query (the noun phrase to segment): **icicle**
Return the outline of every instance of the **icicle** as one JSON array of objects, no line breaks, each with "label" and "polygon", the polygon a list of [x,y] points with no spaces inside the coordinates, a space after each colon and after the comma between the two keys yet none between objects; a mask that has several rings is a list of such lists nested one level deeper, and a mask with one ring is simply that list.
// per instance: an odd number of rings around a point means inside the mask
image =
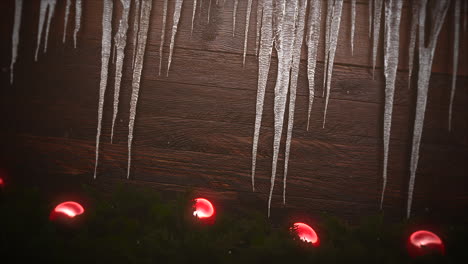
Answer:
[{"label": "icicle", "polygon": [[130,106],[129,132],[128,139],[128,159],[127,180],[130,176],[131,160],[131,149],[133,138],[133,133],[136,114],[136,109],[138,100],[140,85],[141,75],[143,67],[144,58],[147,39],[149,25],[150,19],[150,15],[152,7],[152,0],[142,0],[141,5],[141,18],[139,27],[138,38],[138,44],[133,74],[132,85],[132,92]]},{"label": "icicle", "polygon": [[82,0],[76,0],[75,5],[75,20],[74,39],[74,48],[78,47],[77,46],[77,33],[79,32],[81,25],[82,7]]},{"label": "icicle", "polygon": [[249,28],[251,11],[252,4],[252,0],[248,0],[247,6],[246,21],[244,39],[244,43],[243,60],[243,64],[245,67],[245,62],[247,49],[247,45]]},{"label": "icicle", "polygon": [[315,91],[315,74],[317,55],[319,39],[320,39],[321,16],[321,12],[322,0],[312,0],[309,9],[308,29],[307,44],[308,49],[307,62],[307,73],[309,84],[309,100],[308,109],[307,128],[307,132],[309,129],[311,111],[313,103]]},{"label": "icicle", "polygon": [[328,106],[329,99],[331,87],[331,80],[334,62],[334,60],[337,44],[339,31],[340,27],[342,7],[343,5],[343,0],[335,0],[333,6],[333,11],[331,20],[330,33],[330,39],[328,60],[326,70],[326,94],[324,115],[323,122],[323,127],[325,127],[327,110]]},{"label": "icicle", "polygon": [[351,5],[351,47],[352,55],[354,55],[354,40],[355,28],[356,10],[356,0],[352,0]]},{"label": "icicle", "polygon": [[47,51],[48,43],[48,39],[50,28],[51,20],[54,15],[54,14],[56,3],[57,0],[49,0],[49,5],[47,21],[46,28],[45,38],[44,53],[48,52]]},{"label": "icicle", "polygon": [[117,53],[116,64],[115,82],[114,89],[113,115],[111,133],[111,144],[113,141],[114,127],[116,118],[118,111],[119,98],[121,81],[122,77],[122,72],[125,53],[124,53],[126,45],[128,27],[128,23],[131,1],[132,0],[120,0],[123,7],[122,13],[119,25],[118,31],[114,38],[114,45]]},{"label": "icicle", "polygon": [[198,14],[198,19],[200,19],[203,9],[202,6],[203,8],[203,0],[200,0],[199,10],[200,10]]},{"label": "icicle", "polygon": [[159,71],[158,73],[160,77],[162,69],[162,64],[163,48],[165,37],[165,31],[167,18],[167,14],[168,0],[164,0],[163,7],[163,17],[161,33],[160,45],[159,52]]},{"label": "icicle", "polygon": [[334,1],[336,0],[331,0],[327,2],[327,12],[325,24],[325,47],[324,66],[323,91],[322,96],[325,97],[325,95],[326,89],[325,89],[327,77],[327,72],[329,60],[330,42],[330,38],[331,28],[330,30],[332,16],[334,8]]},{"label": "icicle", "polygon": [[408,88],[410,88],[411,84],[411,80],[413,67],[414,59],[414,54],[416,43],[417,30],[418,22],[418,1],[420,0],[414,0],[412,1],[411,18],[412,16],[411,23],[410,31],[409,52],[408,66],[409,70],[408,83]]},{"label": "icicle", "polygon": [[280,143],[282,134],[287,97],[290,80],[290,74],[293,54],[295,23],[297,18],[298,6],[297,1],[279,0],[278,13],[276,15],[278,19],[277,29],[277,36],[275,40],[275,45],[278,56],[278,64],[277,79],[275,87],[274,110],[274,131],[273,154],[272,166],[271,183],[268,204],[268,216],[270,216],[271,201],[275,182]]},{"label": "icicle", "polygon": [[172,60],[175,38],[180,17],[183,1],[184,0],[175,0],[175,6],[173,18],[173,22],[171,38],[169,56],[168,60],[168,64],[166,76],[168,76]]},{"label": "icicle", "polygon": [[369,6],[368,4],[369,10],[368,9],[369,21],[369,25],[368,29],[369,33],[369,38],[371,38],[372,33],[372,29],[373,13],[373,1],[376,1],[374,0],[369,0]]},{"label": "icicle", "polygon": [[258,60],[259,67],[258,70],[258,81],[256,105],[256,113],[255,124],[252,148],[252,173],[251,177],[252,181],[252,188],[255,192],[255,175],[257,151],[259,137],[262,119],[263,110],[265,93],[270,66],[273,43],[273,27],[272,23],[273,15],[273,4],[272,0],[264,0],[264,3],[262,15],[262,21],[261,36]]},{"label": "icicle", "polygon": [[211,8],[212,0],[209,0],[208,12],[207,17],[207,22],[209,23],[210,22],[210,18]]},{"label": "icicle", "polygon": [[290,96],[288,116],[288,122],[286,143],[285,154],[284,167],[283,190],[283,203],[286,204],[286,187],[287,181],[288,165],[290,154],[291,143],[293,126],[294,124],[294,117],[296,94],[297,83],[299,71],[299,67],[301,58],[302,44],[304,39],[304,35],[305,19],[307,7],[307,0],[299,0],[299,11],[296,26],[294,42],[292,58],[291,74],[290,83]]},{"label": "icicle", "polygon": [[142,0],[135,0],[134,16],[133,29],[133,47],[132,64],[132,68],[134,68],[135,64],[136,49],[138,44],[137,42],[137,38],[139,29],[140,13],[140,1]]},{"label": "icicle", "polygon": [[112,64],[115,64],[116,60],[116,56],[117,50],[116,52],[117,47],[116,49],[116,45],[115,42],[112,48],[111,55],[112,53]]},{"label": "icicle", "polygon": [[258,51],[260,40],[260,32],[262,19],[263,1],[265,0],[259,0],[257,1],[257,5],[256,28],[256,40],[255,51],[255,55],[258,56]]},{"label": "icicle", "polygon": [[37,44],[35,54],[35,60],[36,62],[38,58],[38,54],[41,42],[42,36],[43,27],[44,27],[46,11],[48,14],[46,29],[45,38],[44,52],[46,52],[47,48],[48,36],[50,25],[50,23],[54,13],[56,2],[56,0],[41,0],[40,7],[40,11],[38,29],[38,33]]},{"label": "icicle", "polygon": [[22,12],[23,0],[15,0],[15,9],[14,22],[12,38],[12,52],[10,68],[10,84],[13,84],[14,74],[14,65],[16,62],[18,52],[19,36],[21,24]]},{"label": "icicle", "polygon": [[[413,133],[412,148],[410,167],[410,176],[407,207],[407,219],[410,216],[415,179],[419,156],[419,151],[422,133],[427,100],[428,89],[434,54],[437,43],[437,39],[445,19],[449,4],[449,1],[445,0],[433,1],[431,7],[430,20],[433,24],[429,31],[430,35],[427,41],[425,35],[427,0],[420,0],[419,11],[419,32],[418,36],[419,48],[419,63],[418,80],[416,106],[416,110]],[[425,42],[429,44],[426,47]]]},{"label": "icicle", "polygon": [[375,64],[376,64],[377,50],[379,38],[380,29],[381,17],[382,10],[383,0],[375,0],[374,7],[374,20],[373,27],[374,25],[373,32],[373,48],[372,52],[373,56],[372,58],[373,64],[373,68],[372,75],[374,80]]},{"label": "icicle", "polygon": [[66,7],[64,19],[64,29],[62,41],[64,44],[66,40],[66,33],[68,21],[69,14],[70,12],[71,0],[67,0],[66,5]]},{"label": "icicle", "polygon": [[234,0],[233,12],[232,17],[233,15],[232,33],[233,37],[235,34],[236,20],[238,4],[238,0]]},{"label": "icicle", "polygon": [[113,0],[104,0],[103,16],[102,23],[103,28],[102,43],[101,59],[102,63],[101,68],[99,100],[98,111],[98,121],[96,141],[96,157],[94,174],[94,178],[96,178],[98,162],[99,152],[99,147],[101,131],[102,118],[105,92],[106,90],[108,74],[108,68],[111,49],[112,25]]},{"label": "icicle", "polygon": [[464,32],[466,32],[468,23],[468,1],[464,1],[464,19],[463,28]]},{"label": "icicle", "polygon": [[191,28],[191,35],[193,34],[194,22],[196,12],[197,0],[193,0],[193,9],[192,13]]},{"label": "icicle", "polygon": [[384,73],[386,82],[385,85],[385,99],[384,122],[383,126],[384,128],[383,138],[384,148],[383,173],[383,185],[380,204],[380,208],[382,209],[387,180],[387,169],[390,137],[394,96],[395,88],[395,82],[398,65],[399,47],[399,33],[402,4],[402,0],[385,0],[385,30],[384,53]]},{"label": "icicle", "polygon": [[454,34],[453,61],[452,84],[451,91],[449,108],[448,127],[449,131],[451,131],[452,123],[452,114],[454,97],[456,89],[456,84],[458,68],[459,43],[460,33],[460,9],[461,7],[460,0],[455,0],[454,17]]}]

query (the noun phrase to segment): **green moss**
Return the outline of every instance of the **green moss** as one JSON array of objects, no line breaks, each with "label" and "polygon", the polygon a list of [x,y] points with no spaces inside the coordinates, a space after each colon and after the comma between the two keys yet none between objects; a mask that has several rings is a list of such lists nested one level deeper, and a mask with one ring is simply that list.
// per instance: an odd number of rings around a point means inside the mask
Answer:
[{"label": "green moss", "polygon": [[54,205],[44,199],[37,190],[12,190],[3,194],[0,199],[1,242],[0,253],[5,263],[31,261],[47,261],[51,263],[294,263],[302,262],[317,263],[468,263],[468,255],[465,244],[468,232],[466,226],[451,226],[442,228],[448,252],[445,256],[428,256],[413,260],[406,254],[405,239],[408,223],[388,224],[381,215],[368,217],[359,226],[350,226],[336,218],[324,215],[320,217],[320,246],[315,248],[296,239],[287,225],[274,228],[264,214],[257,212],[249,212],[233,215],[224,212],[218,215],[214,225],[205,225],[195,220],[191,214],[190,200],[193,198],[189,192],[172,201],[164,201],[157,192],[149,189],[121,186],[111,193],[104,195],[95,188],[84,186],[89,202],[84,215],[78,216],[67,223],[52,223],[47,218]]}]

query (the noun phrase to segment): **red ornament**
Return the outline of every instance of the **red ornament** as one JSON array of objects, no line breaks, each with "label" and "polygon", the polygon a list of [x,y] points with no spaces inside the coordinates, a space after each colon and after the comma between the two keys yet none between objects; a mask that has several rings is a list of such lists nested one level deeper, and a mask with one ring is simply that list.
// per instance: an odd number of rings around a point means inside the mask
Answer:
[{"label": "red ornament", "polygon": [[193,215],[198,218],[202,220],[206,219],[210,219],[214,218],[215,212],[215,211],[214,207],[210,201],[204,198],[198,198],[194,199],[194,210]]},{"label": "red ornament", "polygon": [[441,239],[435,234],[429,231],[424,230],[420,230],[415,232],[411,234],[408,240],[408,246],[409,254],[414,257],[428,254],[433,253],[438,253],[443,255],[445,252],[445,248],[443,243]]},{"label": "red ornament", "polygon": [[293,226],[299,238],[303,241],[308,243],[312,243],[313,246],[316,247],[319,245],[319,238],[317,234],[313,228],[308,225],[304,223],[295,223]]},{"label": "red ornament", "polygon": [[1,168],[0,169],[0,188],[3,188],[5,185],[5,178],[6,180],[8,176],[6,172],[6,171]]},{"label": "red ornament", "polygon": [[60,217],[70,218],[74,218],[76,216],[83,214],[85,210],[84,209],[80,204],[72,201],[68,201],[60,204],[56,206],[52,212],[51,211],[50,219],[53,220]]}]

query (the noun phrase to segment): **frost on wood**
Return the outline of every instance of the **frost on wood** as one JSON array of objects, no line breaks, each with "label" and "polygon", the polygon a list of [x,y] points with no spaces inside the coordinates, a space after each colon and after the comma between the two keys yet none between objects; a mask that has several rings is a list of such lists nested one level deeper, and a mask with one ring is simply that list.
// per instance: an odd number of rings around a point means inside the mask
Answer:
[{"label": "frost on wood", "polygon": [[124,53],[126,45],[128,27],[128,23],[131,0],[120,0],[123,7],[122,12],[118,30],[114,38],[116,58],[116,66],[114,90],[113,115],[112,121],[111,136],[111,144],[113,140],[114,126],[118,111],[119,98],[122,75],[123,65],[125,53]]},{"label": "frost on wood", "polygon": [[168,64],[166,76],[168,76],[172,60],[175,38],[177,31],[178,23],[179,23],[183,0],[175,0],[175,5],[173,17],[173,21],[170,46],[168,61]]},{"label": "frost on wood", "polygon": [[257,3],[257,7],[256,26],[256,36],[255,55],[258,56],[258,51],[260,40],[260,32],[262,19],[263,3],[264,0],[258,0]]},{"label": "frost on wood", "polygon": [[315,75],[318,45],[320,37],[321,16],[321,12],[322,0],[312,0],[309,7],[308,28],[308,34],[306,39],[307,47],[307,74],[309,85],[309,100],[308,107],[307,130],[309,129],[311,111],[314,98],[315,90]]},{"label": "frost on wood", "polygon": [[66,39],[66,33],[68,21],[70,11],[71,1],[72,0],[66,0],[66,6],[64,20],[64,28],[62,42],[65,43]]},{"label": "frost on wood", "polygon": [[399,50],[399,33],[402,5],[402,0],[385,0],[385,25],[384,58],[385,91],[384,125],[383,123],[384,130],[383,137],[384,148],[383,171],[383,184],[381,196],[380,207],[382,209],[387,180],[387,169],[390,137],[392,117],[393,106],[395,87],[395,82],[398,64]]},{"label": "frost on wood", "polygon": [[407,217],[409,218],[411,210],[412,201],[415,179],[419,157],[419,153],[425,114],[430,76],[431,72],[433,59],[438,37],[445,19],[449,4],[449,0],[432,1],[430,16],[430,19],[433,23],[431,28],[427,30],[430,35],[426,38],[426,20],[427,0],[420,0],[419,5],[419,15],[418,40],[419,62],[418,79],[415,117],[413,133],[411,158],[410,165],[410,176],[407,206]]},{"label": "frost on wood", "polygon": [[193,0],[192,18],[191,21],[191,34],[193,34],[194,22],[196,12],[197,0]]},{"label": "frost on wood", "polygon": [[10,84],[13,84],[14,74],[14,65],[16,62],[18,52],[19,36],[21,24],[22,12],[23,0],[15,0],[15,6],[14,23],[12,37],[12,51],[10,69]]},{"label": "frost on wood", "polygon": [[325,107],[323,121],[323,127],[325,127],[327,110],[331,88],[331,82],[334,60],[337,44],[339,31],[340,27],[342,7],[343,5],[343,0],[334,0],[332,4],[327,7],[332,10],[331,12],[331,19],[329,28],[330,32],[325,34],[329,34],[329,39],[328,50],[326,50],[327,59],[326,64],[325,73],[326,71],[326,89],[324,88],[326,90]]},{"label": "frost on wood", "polygon": [[100,88],[99,93],[98,116],[98,120],[96,142],[96,158],[95,163],[94,178],[96,178],[98,162],[99,152],[99,147],[101,131],[103,109],[104,103],[104,97],[106,89],[108,76],[108,68],[111,49],[112,28],[112,24],[113,0],[104,0],[103,16],[102,21],[103,32],[102,37],[101,63]]},{"label": "frost on wood", "polygon": [[448,124],[448,128],[451,132],[452,124],[452,116],[453,104],[456,88],[456,84],[458,68],[459,43],[460,35],[460,9],[461,7],[460,0],[456,0],[455,3],[454,14],[453,19],[454,17],[454,28],[453,55],[452,70],[453,68],[452,77],[451,89],[450,98],[449,109]]},{"label": "frost on wood", "polygon": [[160,43],[159,52],[159,69],[158,74],[161,75],[162,66],[162,62],[163,48],[165,37],[165,31],[167,18],[167,14],[168,0],[164,0],[163,7],[163,13],[161,31]]},{"label": "frost on wood", "polygon": [[244,40],[243,59],[243,65],[245,65],[246,54],[247,50],[247,45],[249,28],[251,11],[252,5],[252,0],[248,0],[247,7],[246,18],[246,22],[244,36]]},{"label": "frost on wood", "polygon": [[413,68],[414,58],[414,53],[416,45],[417,30],[418,22],[418,1],[420,0],[414,0],[412,1],[411,12],[411,20],[410,35],[409,48],[408,67],[409,71],[408,80],[408,88],[410,88]]},{"label": "frost on wood", "polygon": [[272,0],[264,0],[264,3],[262,15],[262,19],[261,36],[258,60],[258,81],[256,105],[256,113],[255,124],[252,148],[252,176],[251,174],[253,192],[255,190],[255,178],[256,160],[258,143],[262,119],[263,110],[265,93],[270,65],[273,43],[273,27],[272,23],[273,15],[273,4]]},{"label": "frost on wood", "polygon": [[350,37],[351,46],[351,50],[353,56],[354,54],[354,39],[355,29],[356,11],[356,0],[352,0],[351,5],[351,34],[350,32],[351,38]]},{"label": "frost on wood", "polygon": [[379,37],[381,20],[381,16],[383,3],[383,0],[375,0],[374,5],[374,11],[373,32],[373,38],[372,57],[373,69],[372,74],[374,80],[375,65],[376,63],[377,52]]},{"label": "frost on wood", "polygon": [[75,26],[73,38],[74,38],[74,48],[76,48],[77,44],[77,35],[80,29],[81,25],[82,7],[82,0],[76,0],[75,5]]},{"label": "frost on wood", "polygon": [[232,16],[233,18],[232,17],[233,22],[232,27],[232,35],[234,36],[235,34],[236,20],[238,4],[238,0],[234,0],[234,3]]},{"label": "frost on wood", "polygon": [[137,38],[139,29],[140,13],[140,0],[134,0],[135,5],[134,6],[134,13],[133,32],[133,38],[132,36],[133,42],[132,40],[133,45],[132,64],[132,69],[134,66],[135,62],[136,48],[138,44],[137,42]]},{"label": "frost on wood", "polygon": [[270,216],[271,201],[275,182],[278,158],[283,127],[285,110],[287,101],[288,90],[290,82],[290,77],[295,33],[295,21],[296,23],[298,9],[297,8],[298,3],[295,1],[279,0],[278,5],[275,11],[276,22],[276,29],[275,46],[278,56],[278,63],[277,78],[274,93],[274,129],[273,152],[271,183],[268,202],[268,216]]},{"label": "frost on wood", "polygon": [[131,150],[133,138],[134,125],[135,121],[140,85],[141,75],[143,67],[144,58],[146,46],[149,25],[151,9],[152,9],[152,0],[142,0],[141,5],[141,18],[139,27],[138,38],[138,45],[136,55],[132,81],[132,91],[130,105],[129,131],[128,140],[128,159],[127,178],[131,177],[130,176],[131,160]]},{"label": "frost on wood", "polygon": [[290,84],[289,99],[288,122],[286,143],[285,154],[284,167],[283,190],[283,203],[286,204],[286,188],[288,168],[288,164],[290,153],[293,126],[294,124],[294,115],[295,109],[296,91],[299,72],[299,68],[301,57],[302,45],[304,37],[305,19],[307,7],[307,0],[299,0],[299,11],[297,15],[297,19],[295,27],[294,46],[293,44]]},{"label": "frost on wood", "polygon": [[42,38],[42,34],[46,17],[45,16],[47,11],[47,22],[45,36],[44,52],[47,52],[48,36],[51,20],[54,14],[56,2],[56,0],[41,0],[40,7],[38,30],[37,44],[35,54],[35,60],[36,62],[38,58],[38,54],[41,43]]}]

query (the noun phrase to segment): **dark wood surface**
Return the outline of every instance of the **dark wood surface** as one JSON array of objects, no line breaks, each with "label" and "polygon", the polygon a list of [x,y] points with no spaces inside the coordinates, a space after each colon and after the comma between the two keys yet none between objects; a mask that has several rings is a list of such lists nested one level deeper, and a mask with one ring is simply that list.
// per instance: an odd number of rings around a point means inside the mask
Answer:
[{"label": "dark wood surface", "polygon": [[[273,90],[277,62],[273,60],[266,97],[263,126],[261,132],[257,170],[257,192],[252,193],[250,182],[251,150],[256,95],[257,65],[254,53],[255,31],[255,11],[251,19],[248,54],[245,67],[242,66],[243,33],[245,22],[245,2],[240,0],[235,37],[231,34],[232,3],[228,0],[225,7],[212,5],[211,22],[207,23],[207,0],[201,15],[197,15],[194,33],[190,36],[192,1],[185,1],[176,42],[171,72],[165,77],[169,42],[164,43],[163,76],[158,76],[159,48],[162,1],[156,0],[154,6],[141,86],[135,131],[132,171],[132,180],[126,181],[127,142],[131,72],[130,61],[132,45],[130,39],[126,54],[124,77],[113,144],[109,143],[112,112],[114,66],[112,64],[104,111],[102,143],[98,178],[100,182],[148,185],[163,191],[179,192],[191,187],[199,193],[234,206],[243,205],[265,210],[270,181],[273,131]],[[38,3],[26,1],[24,8],[18,61],[16,65],[14,85],[9,86],[9,71],[14,1],[0,1],[1,70],[0,81],[2,127],[0,133],[2,166],[29,176],[31,182],[54,175],[54,184],[90,180],[93,173],[100,69],[102,1],[84,0],[83,20],[77,50],[72,45],[73,11],[70,18],[67,44],[62,45],[64,3],[59,2],[51,27],[48,53],[40,54],[38,63],[33,61],[37,33]],[[323,64],[323,39],[321,45],[316,80],[316,95],[312,113],[310,130],[306,132],[308,89],[305,70],[306,62],[301,62],[288,183],[286,208],[281,203],[283,155],[280,155],[279,171],[273,201],[273,214],[282,214],[284,210],[311,213],[328,212],[350,219],[379,212],[378,208],[381,188],[382,127],[384,79],[382,72],[382,47],[379,51],[375,80],[372,79],[371,46],[368,36],[367,1],[358,1],[357,12],[355,54],[351,57],[349,44],[350,4],[345,1],[332,83],[332,90],[326,127],[322,129],[323,100],[322,96]],[[434,216],[466,219],[468,206],[468,79],[467,34],[462,35],[459,72],[454,110],[453,132],[447,132],[447,122],[451,75],[451,18],[440,34],[430,85],[428,105],[415,192],[414,211],[416,216]],[[406,207],[412,128],[416,91],[407,87],[407,51],[410,17],[409,9],[405,6],[402,19],[400,53],[400,69],[398,73],[390,150],[388,187],[384,205],[386,214],[398,218],[402,217]],[[172,20],[169,15],[167,29],[171,28]],[[114,29],[119,17],[114,14]]]}]

